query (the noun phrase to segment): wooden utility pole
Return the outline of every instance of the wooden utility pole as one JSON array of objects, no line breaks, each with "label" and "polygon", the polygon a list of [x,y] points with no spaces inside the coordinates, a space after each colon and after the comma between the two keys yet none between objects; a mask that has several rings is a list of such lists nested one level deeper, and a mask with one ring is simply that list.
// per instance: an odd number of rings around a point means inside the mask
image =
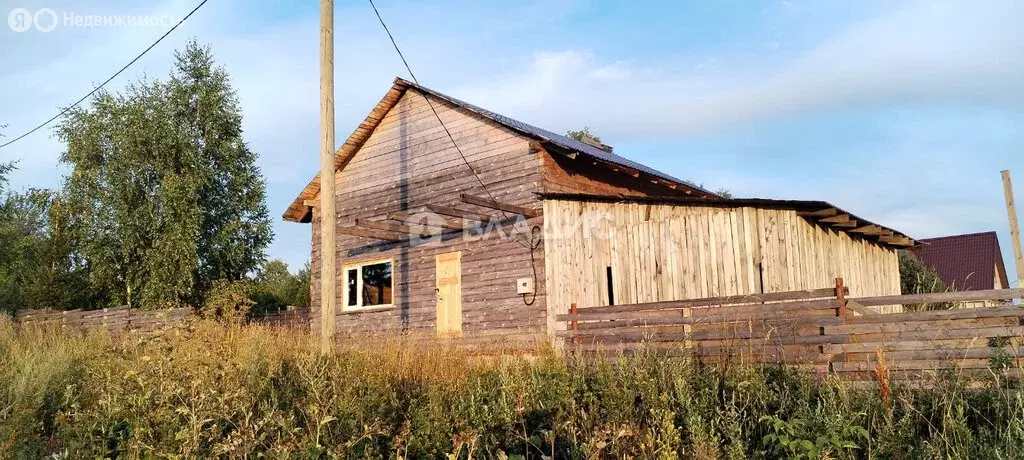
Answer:
[{"label": "wooden utility pole", "polygon": [[334,0],[320,0],[320,88],[321,132],[320,215],[320,259],[321,263],[320,280],[321,325],[320,330],[322,354],[333,352],[335,330],[337,294],[336,247],[335,232],[336,223],[334,159],[335,155],[334,61]]},{"label": "wooden utility pole", "polygon": [[1016,288],[1024,288],[1024,256],[1022,251],[1017,216],[1014,201],[1010,173],[1008,170],[1002,170],[1002,176],[1010,229],[1010,235],[1014,252],[1018,284]]}]

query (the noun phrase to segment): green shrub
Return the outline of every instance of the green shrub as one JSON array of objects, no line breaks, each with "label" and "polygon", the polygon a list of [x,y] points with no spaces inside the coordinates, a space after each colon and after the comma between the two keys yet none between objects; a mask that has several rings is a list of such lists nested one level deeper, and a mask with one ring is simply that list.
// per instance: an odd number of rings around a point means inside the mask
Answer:
[{"label": "green shrub", "polygon": [[207,297],[203,305],[199,310],[200,316],[209,319],[214,319],[227,322],[240,322],[247,316],[254,303],[250,297],[251,285],[245,281],[236,281],[218,280],[213,283],[213,288]]}]

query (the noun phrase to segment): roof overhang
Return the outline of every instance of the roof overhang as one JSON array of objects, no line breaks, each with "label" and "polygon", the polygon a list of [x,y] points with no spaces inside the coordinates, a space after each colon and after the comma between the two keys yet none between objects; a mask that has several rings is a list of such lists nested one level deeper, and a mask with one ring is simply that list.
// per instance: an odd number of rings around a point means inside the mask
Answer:
[{"label": "roof overhang", "polygon": [[[334,165],[335,171],[343,168],[370,136],[386,115],[398,102],[412,84],[404,79],[396,78],[392,86],[381,100],[346,140],[344,144],[336,151]],[[319,172],[292,202],[282,216],[286,221],[299,222],[310,222],[312,213],[312,206],[308,202],[315,199],[319,193],[321,176]]]},{"label": "roof overhang", "polygon": [[[396,105],[408,89],[412,88],[424,95],[428,95],[494,122],[514,132],[542,143],[549,151],[568,156],[585,155],[597,162],[638,177],[644,177],[655,183],[704,197],[716,197],[717,195],[691,183],[677,179],[615,155],[599,152],[592,147],[502,116],[400,78],[396,78],[387,93],[336,152],[334,165],[336,171],[342,169],[367,140],[390,110]],[[313,202],[319,195],[321,178],[319,172],[292,202],[282,216],[286,221],[299,222],[311,222]]]}]

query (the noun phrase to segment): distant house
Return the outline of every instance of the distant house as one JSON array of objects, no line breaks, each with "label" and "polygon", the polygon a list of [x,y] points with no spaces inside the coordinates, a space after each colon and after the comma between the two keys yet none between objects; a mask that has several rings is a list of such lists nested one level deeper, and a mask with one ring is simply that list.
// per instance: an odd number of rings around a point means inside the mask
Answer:
[{"label": "distant house", "polygon": [[1004,289],[1009,287],[1005,268],[996,232],[977,233],[949,236],[919,240],[920,245],[910,250],[920,261],[936,270],[939,276],[952,290],[961,291]]},{"label": "distant house", "polygon": [[[478,334],[512,339],[543,336],[562,326],[553,319],[575,303],[582,307],[832,287],[836,276],[842,276],[854,296],[900,294],[897,250],[914,246],[915,240],[824,202],[757,199],[723,199],[713,193],[613,153],[612,147],[588,144],[499,115],[398,78],[384,97],[337,151],[334,178],[337,196],[337,252],[325,257],[336,257],[339,287],[336,316],[338,337],[369,331],[422,331],[446,337]],[[320,179],[318,175],[294,200],[282,217],[293,222],[312,223],[312,321],[316,331],[320,312]]]}]

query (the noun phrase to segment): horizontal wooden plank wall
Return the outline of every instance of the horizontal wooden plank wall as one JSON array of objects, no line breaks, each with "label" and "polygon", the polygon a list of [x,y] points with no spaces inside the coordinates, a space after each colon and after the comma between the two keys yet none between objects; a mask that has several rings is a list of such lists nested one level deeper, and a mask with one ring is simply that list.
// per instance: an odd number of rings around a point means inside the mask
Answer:
[{"label": "horizontal wooden plank wall", "polygon": [[845,343],[843,336],[822,334],[822,325],[840,325],[843,319],[837,316],[838,302],[835,287],[809,290],[719,297],[585,308],[577,309],[577,314],[556,315],[556,321],[567,321],[567,330],[557,331],[555,335],[570,340],[569,348],[582,351],[619,352],[630,353],[638,349],[652,349],[690,353],[705,363],[736,359],[741,363],[769,362],[800,366],[818,366],[823,370],[827,369],[829,357],[821,352],[821,343]]},{"label": "horizontal wooden plank wall", "polygon": [[[590,306],[609,305],[606,267],[612,267],[612,284],[616,303],[636,303],[818,288],[831,285],[836,277],[844,277],[853,288],[850,295],[857,296],[900,294],[897,251],[810,223],[791,210],[626,203],[608,203],[561,200],[546,200],[544,206],[547,247],[545,263],[551,326],[556,328],[564,326],[553,320],[554,315],[567,312],[571,303]],[[899,311],[897,306],[879,308],[885,311]]]},{"label": "horizontal wooden plank wall", "polygon": [[[542,177],[541,160],[525,138],[495,123],[432,97],[434,108],[487,188],[486,193],[463,161],[421,93],[410,88],[343,169],[336,174],[338,225],[350,225],[357,219],[376,219],[392,212],[415,210],[427,204],[446,205],[491,214],[496,211],[461,204],[460,194],[492,195],[496,200],[540,210],[541,206],[536,196]],[[517,240],[492,235],[482,240],[456,238],[428,245],[381,245],[378,240],[339,234],[337,240],[339,280],[343,265],[384,258],[394,258],[395,309],[364,313],[338,312],[336,333],[339,340],[381,331],[413,330],[427,333],[436,328],[435,255],[447,252],[462,251],[463,330],[465,335],[490,334],[532,337],[536,330],[546,327],[546,293],[543,275],[544,246],[538,248],[531,259],[531,251],[522,245],[530,236],[516,233]],[[320,304],[319,212],[314,212],[312,239],[312,326],[318,331]],[[532,277],[536,267],[536,297],[530,306],[516,292],[515,279]],[[542,226],[542,217],[530,222]],[[339,284],[339,310],[343,285]]]},{"label": "horizontal wooden plank wall", "polygon": [[194,316],[192,308],[183,308],[148,311],[133,309],[123,306],[96,310],[79,310],[61,311],[48,309],[28,310],[18,310],[13,316],[14,323],[18,325],[26,325],[48,327],[59,327],[88,330],[103,330],[113,333],[129,331],[134,332],[149,332],[178,325],[189,318]]},{"label": "horizontal wooden plank wall", "polygon": [[306,307],[301,307],[284,310],[273,311],[250,315],[249,320],[249,324],[274,327],[281,327],[297,329],[308,331],[310,327],[310,308]]},{"label": "horizontal wooden plank wall", "polygon": [[[807,367],[821,372],[829,371],[849,380],[874,380],[881,371],[893,379],[916,380],[933,378],[940,372],[952,369],[959,375],[990,378],[999,375],[1016,377],[1024,356],[1024,308],[1007,303],[1001,306],[900,313],[879,313],[859,315],[840,307],[844,303],[867,305],[908,304],[922,302],[959,302],[1004,300],[1020,298],[1024,290],[1015,289],[851,298],[839,299],[835,288],[805,291],[583,308],[577,308],[574,313],[557,315],[555,320],[567,322],[567,328],[555,334],[567,340],[569,348],[585,352],[631,352],[650,349],[691,353],[702,362],[737,361],[741,363],[768,362]],[[1000,362],[1010,366],[1000,369]]]}]

